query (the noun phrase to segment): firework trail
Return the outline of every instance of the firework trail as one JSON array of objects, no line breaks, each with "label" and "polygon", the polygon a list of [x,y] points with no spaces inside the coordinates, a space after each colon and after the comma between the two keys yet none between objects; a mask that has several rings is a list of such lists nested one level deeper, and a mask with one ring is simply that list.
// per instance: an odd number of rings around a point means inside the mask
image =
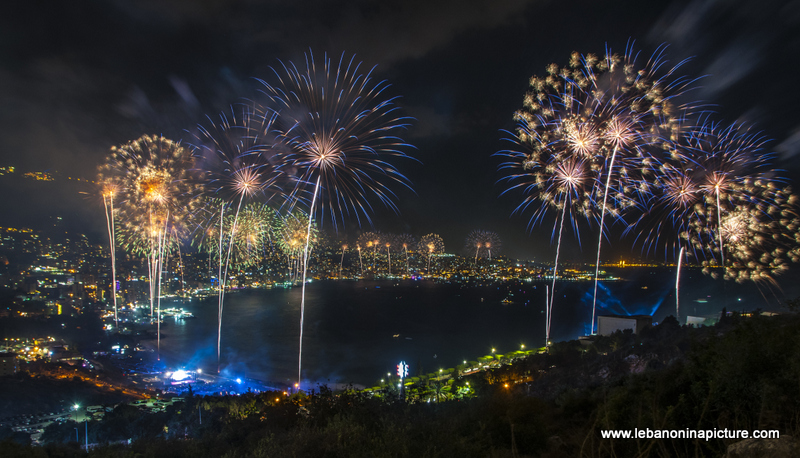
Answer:
[{"label": "firework trail", "polygon": [[483,245],[482,246],[481,242],[476,242],[474,246],[475,246],[475,255],[474,264],[477,264],[477,260],[479,252]]},{"label": "firework trail", "polygon": [[348,244],[342,244],[341,249],[342,252],[341,255],[340,263],[339,276],[340,281],[342,278],[343,258],[345,253],[348,248]]},{"label": "firework trail", "polygon": [[390,249],[391,247],[391,243],[387,242],[385,245],[387,253],[387,264],[388,262],[387,274],[390,278],[391,274],[391,253]]},{"label": "firework trail", "polygon": [[117,300],[116,293],[116,265],[115,230],[116,225],[115,221],[114,195],[117,191],[117,185],[111,180],[107,179],[101,186],[101,190],[107,223],[112,273],[112,293],[114,310],[115,326],[116,331],[119,333]]},{"label": "firework trail", "polygon": [[437,234],[431,233],[420,238],[417,247],[417,251],[423,253],[427,253],[427,272],[430,276],[431,268],[430,264],[432,255],[440,255],[444,253],[445,249],[444,243],[441,237]]},{"label": "firework trail", "polygon": [[387,255],[388,269],[387,271],[390,278],[392,271],[391,266],[391,249],[394,244],[395,240],[395,236],[391,234],[383,234],[382,241],[383,245],[386,249]]},{"label": "firework trail", "polygon": [[[218,199],[219,212],[210,211],[218,226],[218,334],[217,345],[218,367],[221,359],[221,334],[225,292],[232,253],[235,243],[239,215],[246,198],[250,199],[257,195],[263,196],[268,200],[275,196],[285,196],[280,186],[281,182],[279,134],[272,129],[277,113],[267,110],[256,109],[248,104],[240,104],[237,109],[231,108],[231,114],[221,113],[220,121],[215,123],[210,118],[208,127],[200,125],[193,141],[198,169],[205,183],[204,190],[207,196]],[[225,234],[226,209],[231,209],[236,205],[229,233]]]},{"label": "firework trail", "polygon": [[397,236],[396,245],[403,248],[406,260],[406,275],[408,275],[410,271],[408,251],[410,247],[414,248],[417,244],[416,238],[409,234],[405,233]]},{"label": "firework trail", "polygon": [[[185,293],[186,285],[184,275],[184,267],[182,259],[182,254],[180,244],[178,244],[178,266],[180,270],[181,277],[180,288],[180,292],[179,297],[186,297],[186,291]],[[177,234],[172,234],[176,239],[178,238]]]},{"label": "firework trail", "polygon": [[168,264],[169,255],[177,251],[182,238],[186,236],[187,230],[186,223],[175,214],[168,211],[164,213],[143,211],[139,209],[133,209],[143,214],[137,214],[129,209],[120,209],[119,228],[114,232],[121,247],[130,253],[145,258],[148,270],[150,303],[151,307],[151,319],[155,317],[158,334],[157,338],[158,348],[160,350],[161,301],[162,280],[162,274]]},{"label": "firework trail", "polygon": [[681,247],[678,257],[676,277],[676,284],[675,288],[676,294],[676,319],[680,320],[680,309],[679,305],[680,293],[680,279],[681,267],[685,252],[685,248]]},{"label": "firework trail", "polygon": [[362,248],[361,248],[360,244],[357,244],[356,246],[358,253],[359,257],[359,261],[361,276],[363,279],[363,263],[361,253]]},{"label": "firework trail", "polygon": [[546,350],[549,350],[550,336],[550,331],[551,327],[550,324],[552,313],[552,303],[550,299],[549,289],[549,285],[545,285],[546,289],[545,301],[546,311],[546,318],[545,341],[545,346]]},{"label": "firework trail", "polygon": [[492,257],[492,250],[494,250],[496,254],[500,252],[501,246],[500,241],[498,236],[494,241],[490,241],[484,242],[484,246],[487,252],[488,260],[491,261]]},{"label": "firework trail", "polygon": [[378,254],[381,247],[381,241],[384,236],[380,233],[376,233],[373,240],[371,241],[371,245],[373,249],[373,269],[376,276],[378,275]]},{"label": "firework trail", "polygon": [[[280,69],[273,69],[277,84],[262,81],[265,94],[271,107],[280,112],[281,129],[291,148],[286,163],[296,171],[295,193],[310,185],[314,187],[309,208],[309,223],[315,218],[319,199],[320,224],[328,217],[335,227],[348,216],[355,216],[360,223],[362,215],[369,222],[372,209],[367,198],[374,198],[390,209],[398,211],[393,201],[395,196],[387,185],[394,183],[409,187],[409,182],[387,159],[409,157],[400,150],[407,146],[395,133],[407,128],[409,119],[398,116],[394,98],[383,99],[388,83],[372,81],[373,70],[362,73],[360,64],[353,57],[346,61],[343,53],[338,61],[332,61],[325,55],[318,66],[312,54],[308,52],[304,67],[281,63]],[[305,280],[309,252],[304,252],[298,368],[298,384],[302,378],[302,348],[305,301]],[[310,224],[306,241],[310,240]]]}]

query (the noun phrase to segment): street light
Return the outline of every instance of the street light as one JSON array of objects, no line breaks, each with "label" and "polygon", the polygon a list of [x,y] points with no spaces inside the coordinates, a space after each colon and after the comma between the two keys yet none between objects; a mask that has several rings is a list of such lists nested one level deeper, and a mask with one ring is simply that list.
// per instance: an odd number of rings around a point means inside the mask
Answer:
[{"label": "street light", "polygon": [[[85,448],[88,452],[88,418],[85,414],[84,416],[85,424]],[[76,412],[76,424],[78,421],[78,410],[80,409],[80,405],[79,404],[75,404],[74,403],[73,408]],[[75,428],[76,432],[76,442],[79,442],[78,429],[77,427]]]},{"label": "street light", "polygon": [[398,385],[398,387],[400,390],[401,397],[405,400],[405,386],[404,379],[408,376],[409,370],[409,366],[402,360],[397,366],[397,375],[399,376],[400,382]]}]

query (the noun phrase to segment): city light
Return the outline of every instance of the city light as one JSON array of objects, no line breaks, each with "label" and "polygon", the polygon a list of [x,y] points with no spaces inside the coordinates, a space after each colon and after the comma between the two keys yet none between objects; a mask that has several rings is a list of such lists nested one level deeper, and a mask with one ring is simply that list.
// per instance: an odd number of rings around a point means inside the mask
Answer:
[{"label": "city light", "polygon": [[407,377],[409,372],[409,366],[403,361],[401,361],[397,366],[397,374],[401,379]]},{"label": "city light", "polygon": [[177,370],[171,375],[171,379],[175,381],[181,381],[186,379],[190,377],[189,373],[183,370]]}]

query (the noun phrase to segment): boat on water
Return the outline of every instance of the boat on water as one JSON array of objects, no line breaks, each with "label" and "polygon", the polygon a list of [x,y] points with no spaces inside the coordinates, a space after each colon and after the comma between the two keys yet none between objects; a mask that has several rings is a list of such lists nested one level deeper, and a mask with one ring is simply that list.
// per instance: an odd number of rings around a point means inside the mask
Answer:
[{"label": "boat on water", "polygon": [[160,312],[162,317],[174,317],[177,319],[185,319],[194,318],[193,314],[181,308],[174,307],[172,308],[164,309]]}]

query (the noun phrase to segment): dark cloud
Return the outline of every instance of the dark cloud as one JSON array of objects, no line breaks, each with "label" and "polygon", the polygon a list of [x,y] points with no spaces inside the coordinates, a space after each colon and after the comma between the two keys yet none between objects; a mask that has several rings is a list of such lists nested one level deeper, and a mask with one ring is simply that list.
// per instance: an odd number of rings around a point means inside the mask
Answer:
[{"label": "dark cloud", "polygon": [[388,66],[399,60],[421,58],[432,50],[446,46],[463,33],[473,30],[485,30],[520,20],[526,8],[546,2],[530,0],[507,0],[499,3],[482,0],[447,0],[443,1],[413,0],[401,2],[388,2],[379,0],[345,1],[318,0],[293,2],[271,1],[174,1],[115,2],[118,8],[137,21],[155,20],[168,22],[173,27],[200,26],[216,35],[225,35],[227,39],[237,40],[248,49],[263,47],[288,53],[302,51],[310,47],[322,49],[357,52],[365,60]]}]

